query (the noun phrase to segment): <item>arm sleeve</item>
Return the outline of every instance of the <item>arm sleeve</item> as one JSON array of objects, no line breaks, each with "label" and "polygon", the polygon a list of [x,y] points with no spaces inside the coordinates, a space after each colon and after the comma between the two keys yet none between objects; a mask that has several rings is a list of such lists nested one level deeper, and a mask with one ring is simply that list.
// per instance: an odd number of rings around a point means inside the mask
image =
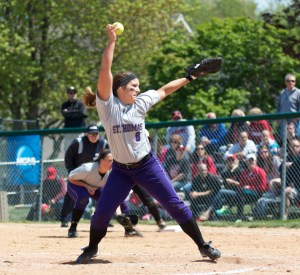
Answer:
[{"label": "arm sleeve", "polygon": [[246,157],[249,154],[256,154],[257,152],[257,148],[253,141],[252,141],[247,144],[246,145],[243,149],[242,151]]},{"label": "arm sleeve", "polygon": [[239,152],[239,149],[240,147],[238,142],[237,144],[233,145],[230,149],[226,151],[223,157],[224,160],[226,161],[228,155],[233,154],[235,154]]},{"label": "arm sleeve", "polygon": [[65,181],[62,176],[61,178],[60,176],[59,181],[61,189],[61,190],[56,196],[54,199],[56,203],[59,199],[60,199],[64,197],[67,191],[66,184],[65,185]]},{"label": "arm sleeve", "polygon": [[196,147],[195,146],[195,131],[193,126],[188,126],[187,129],[188,138],[187,143],[186,145],[190,146],[192,148]]},{"label": "arm sleeve", "polygon": [[72,180],[80,180],[85,182],[86,178],[86,177],[90,171],[87,170],[85,164],[82,165],[75,169],[70,172],[69,177]]},{"label": "arm sleeve", "polygon": [[150,90],[148,91],[143,93],[139,96],[137,98],[136,103],[138,110],[138,112],[145,116],[147,112],[151,109],[152,106],[156,104],[160,101],[160,97],[159,93],[155,90]]},{"label": "arm sleeve", "polygon": [[78,150],[79,144],[77,140],[74,140],[68,148],[65,155],[65,165],[68,172],[75,169],[76,167],[76,165],[74,161],[74,157],[78,154]]},{"label": "arm sleeve", "polygon": [[281,105],[280,101],[281,103],[281,93],[278,98],[278,100],[276,108],[276,113],[280,113]]},{"label": "arm sleeve", "polygon": [[202,138],[202,137],[206,136],[206,125],[204,125],[201,129],[200,134],[200,138]]}]

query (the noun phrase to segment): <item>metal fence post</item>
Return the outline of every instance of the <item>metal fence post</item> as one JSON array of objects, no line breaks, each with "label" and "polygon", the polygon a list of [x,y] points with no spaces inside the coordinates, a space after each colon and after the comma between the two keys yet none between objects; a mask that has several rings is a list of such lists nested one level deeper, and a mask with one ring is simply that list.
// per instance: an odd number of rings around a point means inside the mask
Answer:
[{"label": "metal fence post", "polygon": [[36,121],[36,129],[40,129],[39,124],[40,118],[37,118]]},{"label": "metal fence post", "polygon": [[281,194],[280,213],[280,219],[282,220],[284,219],[285,209],[285,197],[286,179],[286,165],[287,147],[287,121],[285,118],[283,121],[283,155],[282,166],[281,185]]},{"label": "metal fence post", "polygon": [[40,159],[40,167],[39,184],[40,182],[39,188],[39,192],[38,209],[38,220],[40,223],[41,219],[41,207],[42,203],[43,189],[43,156],[43,152],[44,136],[42,135],[41,134],[40,139],[41,152]]},{"label": "metal fence post", "polygon": [[156,156],[157,152],[157,130],[155,127],[154,131],[153,142],[153,152]]}]

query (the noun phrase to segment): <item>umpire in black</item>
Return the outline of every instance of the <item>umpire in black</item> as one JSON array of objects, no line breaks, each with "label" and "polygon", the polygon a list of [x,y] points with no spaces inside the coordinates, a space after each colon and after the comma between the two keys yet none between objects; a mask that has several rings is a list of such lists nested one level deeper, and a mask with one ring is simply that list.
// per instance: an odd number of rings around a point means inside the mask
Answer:
[{"label": "umpire in black", "polygon": [[[92,124],[87,127],[87,134],[81,138],[77,138],[73,140],[73,141],[68,148],[65,155],[65,165],[68,172],[69,173],[84,163],[93,161],[103,149],[109,149],[109,146],[107,140],[99,137],[99,129],[96,125]],[[66,193],[62,210],[61,217],[61,227],[68,227],[68,221],[70,216],[69,216],[72,211],[74,202],[67,192]]]}]

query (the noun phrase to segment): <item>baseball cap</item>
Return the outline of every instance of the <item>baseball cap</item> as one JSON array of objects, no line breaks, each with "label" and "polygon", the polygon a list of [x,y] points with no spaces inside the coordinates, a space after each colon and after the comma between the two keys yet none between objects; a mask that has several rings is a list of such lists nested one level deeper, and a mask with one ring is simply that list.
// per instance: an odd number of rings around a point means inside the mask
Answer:
[{"label": "baseball cap", "polygon": [[68,93],[72,91],[78,92],[77,91],[74,86],[70,86],[67,90],[67,94]]},{"label": "baseball cap", "polygon": [[56,169],[53,167],[49,167],[47,170],[46,175],[47,173],[47,178],[51,180],[55,179],[56,175]]},{"label": "baseball cap", "polygon": [[172,118],[179,117],[177,116],[181,117],[182,116],[180,111],[177,110],[172,113]]},{"label": "baseball cap", "polygon": [[236,160],[237,158],[234,154],[230,154],[227,156],[227,160],[230,158],[232,158]]},{"label": "baseball cap", "polygon": [[87,133],[99,133],[99,129],[97,125],[93,124],[92,124],[88,126]]},{"label": "baseball cap", "polygon": [[182,145],[178,145],[176,148],[176,150],[185,150],[185,147]]},{"label": "baseball cap", "polygon": [[248,154],[246,157],[246,159],[247,161],[252,158],[254,160],[256,160],[256,155],[254,154]]}]

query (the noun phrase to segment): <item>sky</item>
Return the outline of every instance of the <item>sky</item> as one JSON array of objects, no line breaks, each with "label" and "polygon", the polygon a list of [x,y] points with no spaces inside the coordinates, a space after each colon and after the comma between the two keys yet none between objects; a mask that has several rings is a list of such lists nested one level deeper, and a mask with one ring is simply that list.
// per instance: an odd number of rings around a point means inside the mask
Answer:
[{"label": "sky", "polygon": [[[261,10],[267,9],[269,7],[269,3],[272,1],[276,1],[274,0],[255,0],[255,1],[258,5],[258,9]],[[291,2],[291,0],[281,0],[282,3],[287,3]]]}]

